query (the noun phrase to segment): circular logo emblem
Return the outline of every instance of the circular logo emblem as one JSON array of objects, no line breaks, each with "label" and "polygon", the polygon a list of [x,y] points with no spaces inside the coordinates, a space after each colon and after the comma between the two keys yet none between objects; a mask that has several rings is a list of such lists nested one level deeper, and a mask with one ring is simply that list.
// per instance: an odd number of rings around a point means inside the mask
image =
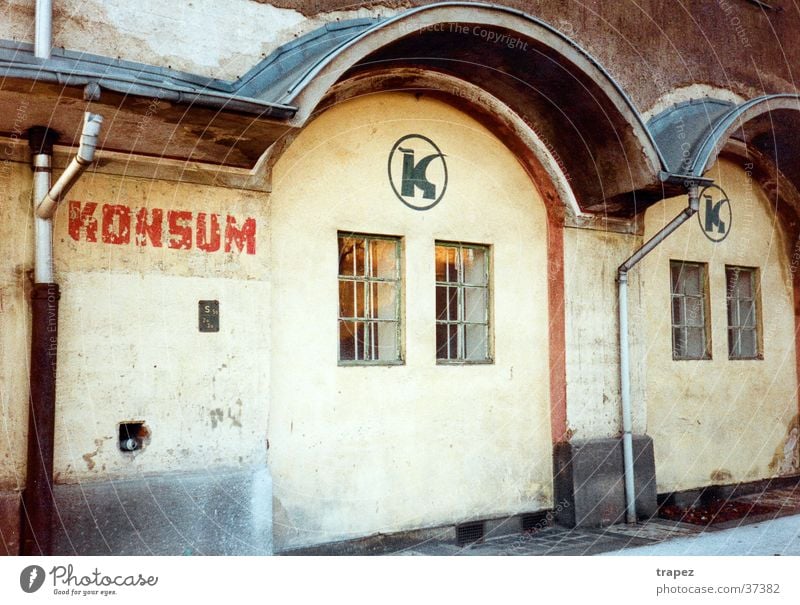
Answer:
[{"label": "circular logo emblem", "polygon": [[709,185],[700,192],[699,209],[697,213],[698,221],[705,236],[713,242],[720,242],[728,236],[732,225],[732,211],[730,201],[722,188],[716,185]]},{"label": "circular logo emblem", "polygon": [[445,156],[432,140],[419,134],[409,134],[399,139],[394,145],[389,155],[388,164],[388,172],[390,183],[394,192],[403,203],[415,210],[428,210],[440,202],[444,195],[447,186],[448,176]]},{"label": "circular logo emblem", "polygon": [[45,578],[45,573],[43,568],[37,565],[30,565],[23,569],[20,575],[20,585],[23,591],[27,593],[33,593],[40,589],[44,582]]}]

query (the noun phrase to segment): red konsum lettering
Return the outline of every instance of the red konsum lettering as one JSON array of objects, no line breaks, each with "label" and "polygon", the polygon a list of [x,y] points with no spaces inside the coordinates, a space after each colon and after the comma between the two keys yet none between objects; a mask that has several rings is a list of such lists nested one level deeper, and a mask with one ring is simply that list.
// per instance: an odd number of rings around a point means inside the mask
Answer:
[{"label": "red konsum lettering", "polygon": [[172,249],[181,250],[196,249],[209,254],[223,249],[225,253],[244,252],[249,255],[256,254],[256,220],[250,216],[242,220],[230,215],[222,216],[212,213],[171,210],[166,212],[159,208],[139,208],[134,211],[130,207],[119,204],[103,204],[98,213],[98,204],[93,202],[70,201],[68,233],[75,241],[98,242],[98,225],[102,243],[120,245],[132,243],[137,246],[160,248],[165,246]]}]

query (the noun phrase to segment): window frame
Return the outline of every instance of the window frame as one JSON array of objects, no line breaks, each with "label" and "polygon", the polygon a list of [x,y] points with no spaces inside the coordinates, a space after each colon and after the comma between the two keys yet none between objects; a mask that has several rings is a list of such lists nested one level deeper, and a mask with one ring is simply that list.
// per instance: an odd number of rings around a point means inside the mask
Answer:
[{"label": "window frame", "polygon": [[[708,263],[704,262],[670,259],[669,267],[670,317],[670,330],[672,354],[673,361],[705,361],[714,359],[712,353],[713,348],[710,316],[711,302],[711,295],[709,285],[709,278]],[[697,298],[696,296],[676,293],[673,287],[673,269],[676,265],[698,267],[702,273],[700,281],[703,319],[702,332],[704,336],[704,352],[702,356],[679,355],[679,350],[676,346],[675,337],[675,329],[681,329],[685,333],[688,328],[700,328],[686,323],[676,325],[674,314],[675,299],[679,297],[683,299],[690,298]],[[683,302],[684,316],[686,315],[685,308],[687,308]]]},{"label": "window frame", "polygon": [[[337,269],[337,364],[341,367],[384,366],[397,366],[405,364],[403,303],[404,299],[404,239],[400,236],[344,231],[337,231],[337,257],[341,252],[340,240],[344,238],[365,239],[365,276],[346,275],[340,274],[341,264]],[[367,325],[382,323],[396,323],[396,328],[394,332],[397,352],[397,359],[342,359],[340,332],[342,322],[363,323]],[[395,283],[395,320],[388,320],[369,317],[341,317],[341,301],[339,290],[343,281],[350,282],[360,282],[365,284],[382,283]],[[390,279],[371,276],[372,268],[370,258],[370,245],[371,241],[388,241],[395,244],[395,279]],[[365,287],[364,291],[367,298],[364,303],[365,310],[370,309],[371,288]]]},{"label": "window frame", "polygon": [[[725,264],[726,306],[726,328],[728,347],[728,360],[733,361],[741,361],[764,360],[763,353],[762,307],[760,299],[760,271],[758,267],[750,267],[738,265],[729,265]],[[752,302],[754,310],[753,325],[754,339],[756,351],[754,356],[733,356],[732,349],[731,331],[735,330],[750,329],[742,326],[730,326],[731,300],[741,301],[743,298],[732,298],[729,285],[728,274],[731,270],[740,272],[745,271],[749,273],[751,281]]]},{"label": "window frame", "polygon": [[[434,335],[436,364],[444,366],[451,365],[489,365],[494,364],[494,355],[493,289],[492,285],[493,265],[493,246],[485,244],[457,241],[434,240],[434,278],[435,290],[440,287],[457,288],[458,311],[456,320],[440,320],[434,312],[435,330],[440,325],[457,325],[458,341],[464,343],[464,333],[466,325],[485,325],[486,337],[486,357],[481,359],[468,359],[460,357],[452,359],[438,358],[439,344],[436,335]],[[441,282],[436,279],[435,257],[438,247],[453,248],[458,249],[458,282]],[[484,274],[485,284],[475,284],[464,281],[463,249],[481,249],[485,255],[485,270]],[[485,322],[470,322],[465,320],[464,289],[469,288],[484,288],[486,304],[485,313]]]}]

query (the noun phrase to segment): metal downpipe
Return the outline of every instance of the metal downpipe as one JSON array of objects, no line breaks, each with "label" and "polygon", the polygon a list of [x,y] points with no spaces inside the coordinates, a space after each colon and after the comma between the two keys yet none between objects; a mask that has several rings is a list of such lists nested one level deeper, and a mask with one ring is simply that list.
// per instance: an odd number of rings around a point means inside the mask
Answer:
[{"label": "metal downpipe", "polygon": [[43,59],[49,59],[51,55],[52,43],[52,0],[36,0],[35,15],[35,30],[34,51],[35,57]]},{"label": "metal downpipe", "polygon": [[618,268],[618,292],[621,406],[623,435],[622,436],[626,507],[626,522],[635,524],[637,520],[632,425],[630,386],[629,332],[628,321],[628,271],[697,212],[699,205],[698,184],[691,181],[688,185],[689,202],[687,207],[667,225],[649,240]]}]

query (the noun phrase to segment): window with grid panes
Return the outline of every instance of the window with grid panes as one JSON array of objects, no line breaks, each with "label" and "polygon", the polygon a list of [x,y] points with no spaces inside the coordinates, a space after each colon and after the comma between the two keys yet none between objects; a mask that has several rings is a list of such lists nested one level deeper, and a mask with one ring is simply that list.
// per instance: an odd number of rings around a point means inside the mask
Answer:
[{"label": "window with grid panes", "polygon": [[438,362],[491,362],[489,326],[489,248],[485,246],[438,242],[435,249],[436,275],[436,356]]},{"label": "window with grid panes", "polygon": [[338,240],[339,258],[339,310],[338,314],[339,334],[339,362],[344,365],[401,363],[400,287],[401,271],[400,265],[401,247],[399,238],[368,235],[339,234]]},{"label": "window with grid panes", "polygon": [[706,274],[706,264],[677,261],[671,261],[671,299],[673,360],[686,360],[710,359],[710,342],[707,318]]},{"label": "window with grid panes", "polygon": [[730,359],[760,359],[757,322],[757,269],[726,266],[726,291],[728,323],[728,346]]}]

